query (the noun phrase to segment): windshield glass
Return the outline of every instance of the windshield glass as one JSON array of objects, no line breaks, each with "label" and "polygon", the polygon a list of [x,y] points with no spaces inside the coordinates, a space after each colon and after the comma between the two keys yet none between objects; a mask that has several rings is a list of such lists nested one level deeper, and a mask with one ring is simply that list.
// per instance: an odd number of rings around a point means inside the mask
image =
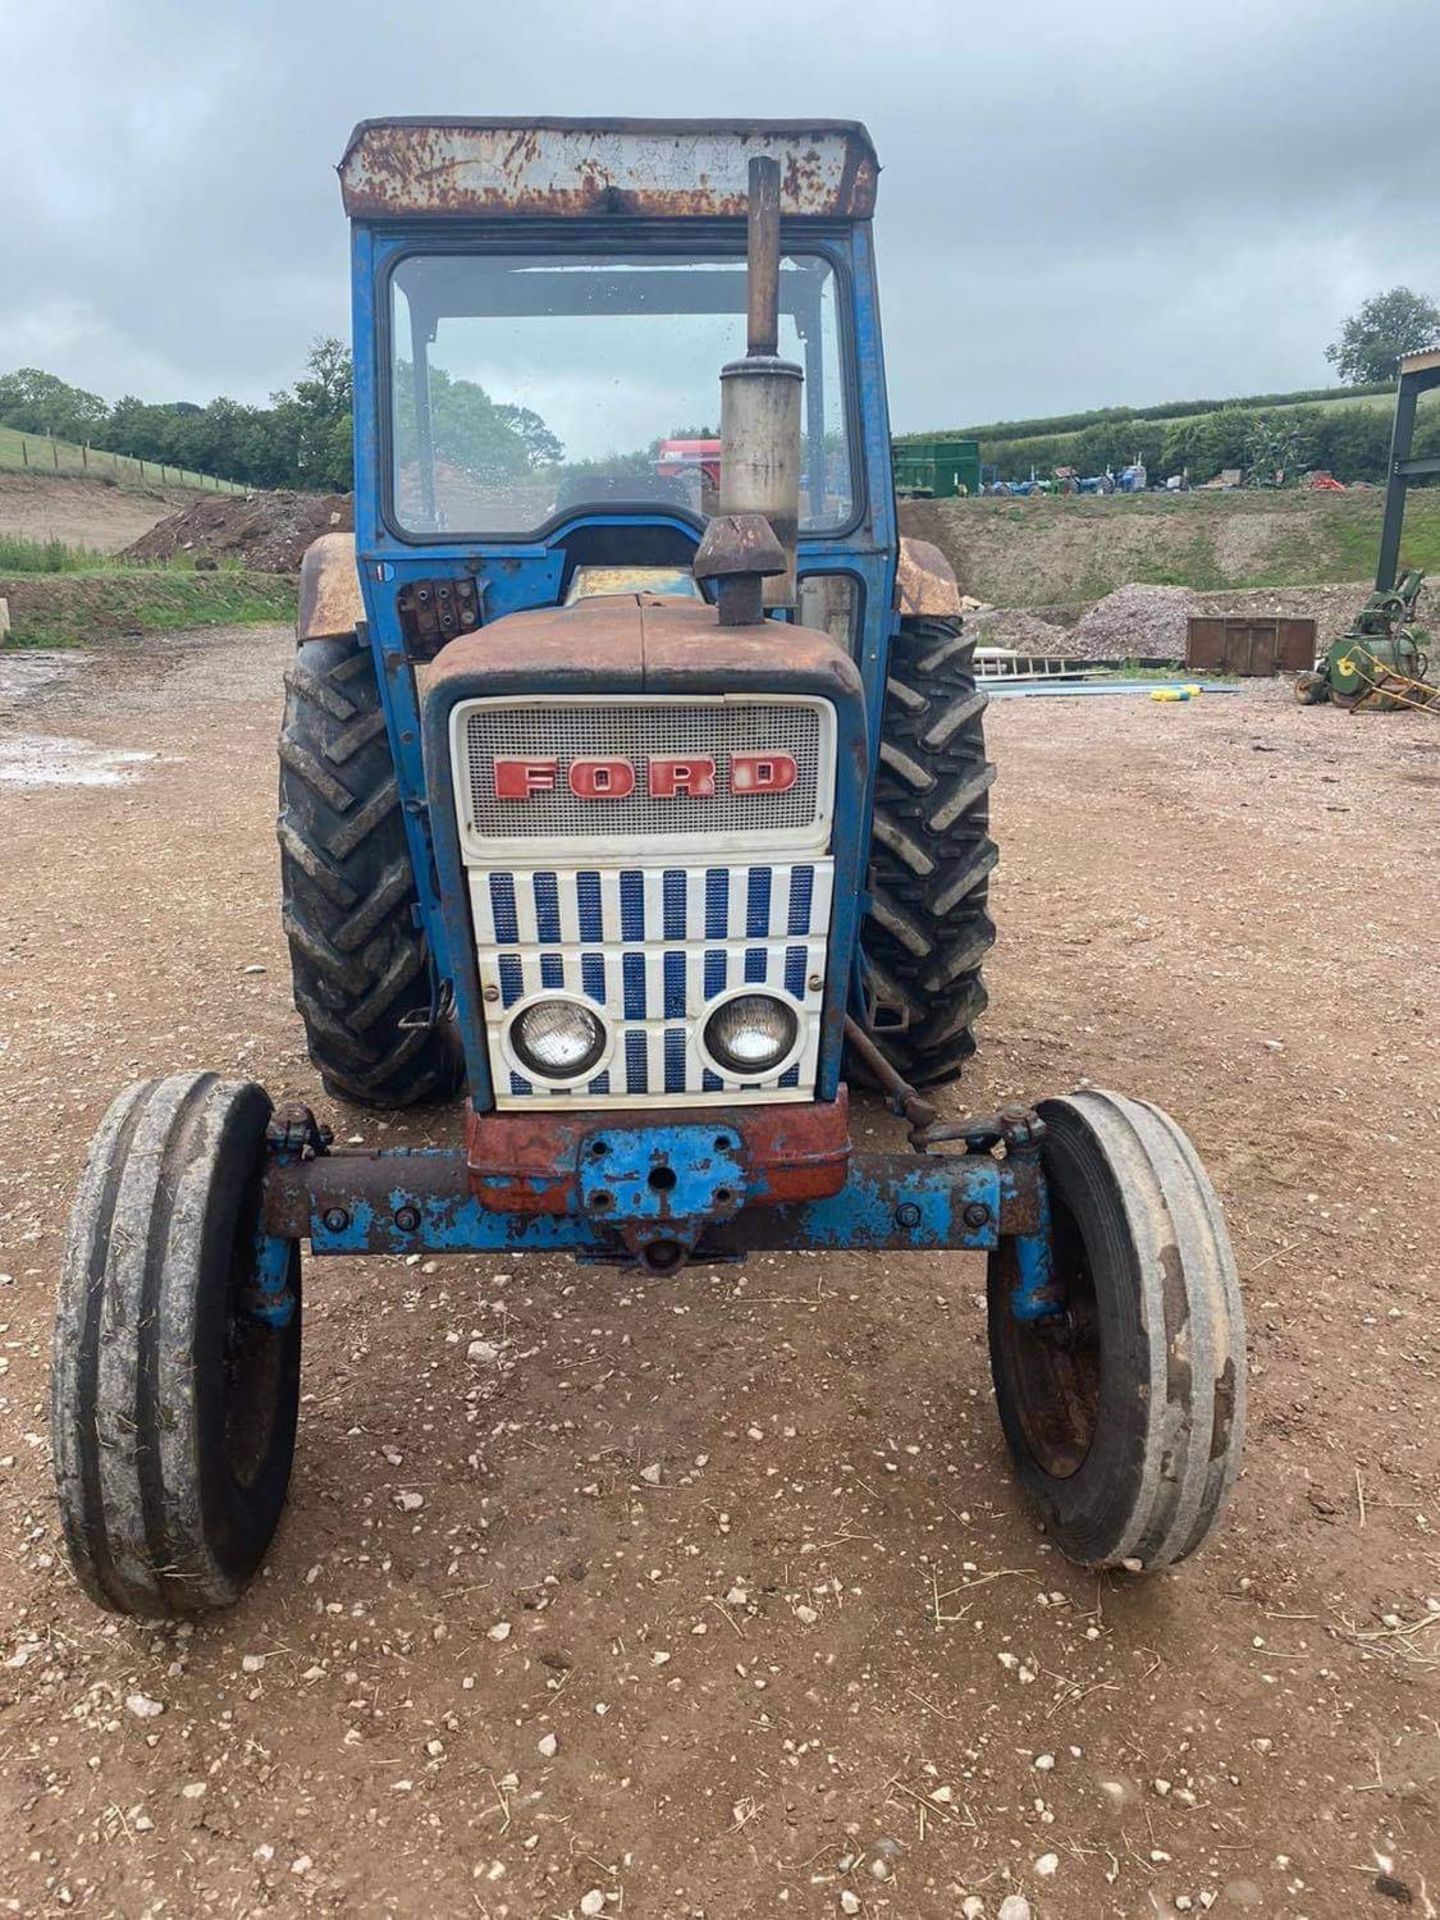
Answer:
[{"label": "windshield glass", "polygon": [[[405,257],[391,277],[393,504],[398,526],[413,533],[527,533],[562,509],[590,505],[667,505],[706,515],[718,509],[720,368],[745,352],[746,274],[744,257],[627,255],[431,255]],[[779,351],[804,369],[801,526],[812,531],[843,526],[851,519],[853,500],[834,273],[823,257],[802,254],[782,260]]]}]

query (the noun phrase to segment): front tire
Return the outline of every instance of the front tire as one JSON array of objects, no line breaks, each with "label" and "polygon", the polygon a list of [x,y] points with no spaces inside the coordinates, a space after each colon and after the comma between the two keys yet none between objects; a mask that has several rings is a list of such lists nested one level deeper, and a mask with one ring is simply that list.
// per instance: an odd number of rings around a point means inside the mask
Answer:
[{"label": "front tire", "polygon": [[871,1037],[900,1072],[917,1087],[938,1085],[956,1077],[975,1048],[974,1025],[988,1002],[980,969],[996,935],[988,909],[989,876],[999,856],[989,833],[989,795],[996,769],[986,757],[983,716],[988,696],[974,684],[974,640],[956,619],[903,619],[889,662],[871,845],[871,910],[862,935],[869,980]]},{"label": "front tire", "polygon": [[287,697],[279,745],[283,923],[290,950],[295,1004],[305,1025],[309,1053],[329,1094],[360,1105],[399,1108],[452,1096],[461,1078],[460,1052],[451,1022],[432,1017],[434,991],[428,947],[416,922],[417,896],[385,719],[369,647],[353,636],[304,642],[285,678]]},{"label": "front tire", "polygon": [[278,1524],[290,1476],[298,1411],[301,1326],[299,1243],[273,1243],[283,1287],[257,1295],[257,1230],[270,1100],[259,1086],[199,1073],[133,1084],[112,1103],[91,1146],[73,1208],[57,1305],[52,1380],[52,1435],[57,1488],[66,1546],[79,1582],[97,1604],[117,1613],[152,1617],[187,1614],[232,1604],[257,1568]]},{"label": "front tire", "polygon": [[1015,1318],[1010,1301],[1018,1270],[1013,1241],[1003,1241],[989,1262],[988,1299],[991,1366],[1000,1420],[1019,1476],[1064,1553],[1081,1564],[1146,1570],[1173,1564],[1194,1551],[1213,1528],[1240,1467],[1245,1415],[1245,1336],[1238,1278],[1222,1211],[1193,1147],[1172,1118],[1148,1103],[1094,1090],[1041,1103],[1042,1163],[1051,1203],[1054,1279],[1068,1302],[1062,1318],[1026,1324]]}]

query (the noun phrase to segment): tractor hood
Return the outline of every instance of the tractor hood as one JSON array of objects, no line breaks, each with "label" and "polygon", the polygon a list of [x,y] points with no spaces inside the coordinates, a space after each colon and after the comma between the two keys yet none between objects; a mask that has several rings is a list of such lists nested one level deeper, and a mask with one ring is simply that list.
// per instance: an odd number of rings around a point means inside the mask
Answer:
[{"label": "tractor hood", "polygon": [[569,607],[520,611],[458,638],[417,674],[426,709],[449,708],[457,699],[542,693],[624,695],[726,695],[741,699],[774,692],[818,696],[843,706],[861,701],[861,679],[853,660],[826,633],[772,621],[742,627],[721,627],[715,607],[691,598],[628,594],[587,598]]}]

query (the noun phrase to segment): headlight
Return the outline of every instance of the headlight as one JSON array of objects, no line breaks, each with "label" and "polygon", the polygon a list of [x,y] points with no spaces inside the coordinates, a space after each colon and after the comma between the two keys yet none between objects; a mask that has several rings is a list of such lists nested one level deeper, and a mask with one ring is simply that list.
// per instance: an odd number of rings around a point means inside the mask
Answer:
[{"label": "headlight", "polygon": [[724,1003],[710,1018],[704,1030],[705,1047],[715,1061],[734,1077],[753,1078],[771,1072],[793,1049],[798,1029],[797,1014],[788,1004],[767,994],[742,994]]},{"label": "headlight", "polygon": [[516,1015],[509,1034],[517,1058],[531,1071],[541,1077],[554,1080],[578,1080],[592,1070],[604,1053],[606,1038],[605,1027],[595,1013],[578,1002],[559,998],[536,1001]]}]

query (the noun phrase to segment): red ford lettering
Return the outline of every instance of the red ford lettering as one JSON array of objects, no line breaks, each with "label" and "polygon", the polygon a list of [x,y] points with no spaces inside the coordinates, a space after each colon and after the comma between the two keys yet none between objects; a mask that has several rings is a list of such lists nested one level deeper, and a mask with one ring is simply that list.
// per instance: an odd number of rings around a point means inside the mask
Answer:
[{"label": "red ford lettering", "polygon": [[648,788],[651,798],[671,798],[680,795],[696,798],[709,798],[714,796],[716,788],[716,762],[709,756],[653,757],[648,762]]},{"label": "red ford lettering", "polygon": [[630,762],[622,758],[594,758],[572,760],[569,770],[569,787],[574,796],[584,799],[621,799],[631,795],[635,786],[635,771]]},{"label": "red ford lettering", "polygon": [[494,764],[494,790],[497,800],[523,801],[533,794],[554,791],[556,784],[558,763],[556,759],[528,758],[496,758]]},{"label": "red ford lettering", "polygon": [[730,760],[730,788],[734,794],[765,793],[785,793],[795,786],[798,776],[798,764],[790,754],[776,753],[772,754],[734,754]]}]

